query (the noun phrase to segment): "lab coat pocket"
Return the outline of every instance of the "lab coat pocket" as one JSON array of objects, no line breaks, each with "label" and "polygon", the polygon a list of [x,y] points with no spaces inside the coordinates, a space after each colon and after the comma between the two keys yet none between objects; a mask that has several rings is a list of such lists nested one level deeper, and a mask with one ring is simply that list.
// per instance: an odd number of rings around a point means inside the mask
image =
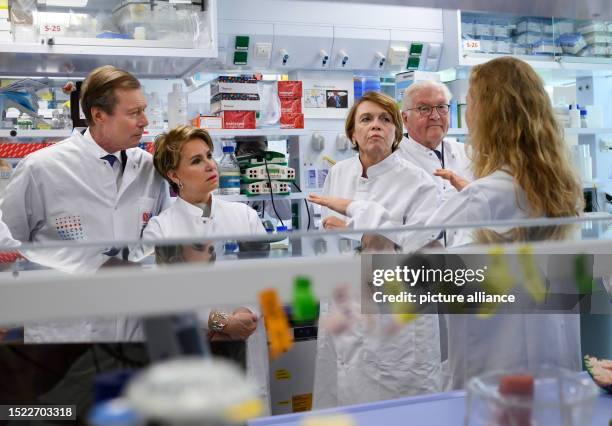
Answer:
[{"label": "lab coat pocket", "polygon": [[147,224],[150,219],[154,214],[155,199],[150,197],[140,197],[137,201],[136,205],[138,217],[141,233]]}]

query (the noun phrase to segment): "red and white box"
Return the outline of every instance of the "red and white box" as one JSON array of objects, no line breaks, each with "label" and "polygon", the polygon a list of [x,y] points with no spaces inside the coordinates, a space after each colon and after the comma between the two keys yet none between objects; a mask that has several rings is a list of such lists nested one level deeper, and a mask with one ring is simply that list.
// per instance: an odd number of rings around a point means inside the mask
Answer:
[{"label": "red and white box", "polygon": [[304,115],[301,113],[295,113],[293,114],[281,114],[280,119],[280,127],[283,129],[304,129]]},{"label": "red and white box", "polygon": [[301,98],[294,99],[290,98],[280,98],[281,110],[281,114],[297,114],[302,113],[302,102]]},{"label": "red and white box", "polygon": [[302,81],[278,81],[278,94],[279,98],[300,99],[302,98]]},{"label": "red and white box", "polygon": [[206,129],[223,129],[223,122],[221,117],[215,116],[208,116],[200,115],[191,120],[194,127]]},{"label": "red and white box", "polygon": [[255,111],[223,111],[218,114],[222,119],[224,129],[256,129],[256,115]]}]

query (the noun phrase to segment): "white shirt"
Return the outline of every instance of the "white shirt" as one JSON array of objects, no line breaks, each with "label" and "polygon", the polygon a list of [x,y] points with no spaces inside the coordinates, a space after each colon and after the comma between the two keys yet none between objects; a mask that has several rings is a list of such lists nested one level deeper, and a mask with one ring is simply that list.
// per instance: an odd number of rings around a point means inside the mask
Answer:
[{"label": "white shirt", "polygon": [[[362,403],[440,391],[440,353],[438,315],[424,315],[390,335],[382,331],[395,320],[389,315],[358,315],[349,331],[338,335],[331,334],[323,327],[319,327],[313,401],[313,407],[317,409],[341,405]],[[438,191],[434,182],[424,171],[405,161],[395,152],[379,163],[368,168],[366,178],[362,177],[363,169],[358,156],[337,163],[329,172],[324,187],[324,195],[359,200],[374,200],[387,208],[394,224],[398,226],[407,222],[423,224],[439,203]],[[331,318],[341,308],[322,302],[320,324]],[[329,214],[327,209],[322,215]],[[374,323],[377,330],[371,328]]]},{"label": "white shirt", "polygon": [[[77,240],[101,241],[138,239],[150,217],[160,212],[169,201],[168,184],[155,172],[151,155],[140,148],[126,149],[127,161],[120,188],[117,189],[115,174],[109,163],[100,158],[107,154],[94,140],[74,131],[70,137],[49,147],[30,154],[18,164],[10,180],[0,206],[4,214],[4,219],[14,238],[21,241],[41,242],[66,240],[66,249],[32,250],[23,253],[29,260],[67,272],[93,272],[108,259],[102,248],[70,249],[70,241]],[[130,340],[134,335],[137,323],[124,317],[47,323],[27,326],[25,330],[25,341],[46,342],[80,342]]]},{"label": "white shirt", "polygon": [[[225,201],[213,195],[210,217],[203,217],[203,209],[178,197],[175,202],[158,216],[152,218],[143,233],[143,239],[151,240],[211,237],[216,237],[224,235],[266,235],[266,231],[257,214],[253,209],[242,203]],[[269,366],[267,350],[267,341],[263,321],[260,317],[255,333],[247,339],[247,374],[254,380],[258,387],[260,395],[269,406],[269,383],[268,376]],[[202,325],[206,328],[211,309],[205,309],[198,310],[198,316],[202,319]],[[211,291],[214,291],[214,286],[222,283],[211,283]],[[257,312],[256,308],[249,306],[250,311]]]},{"label": "white shirt", "polygon": [[[473,181],[461,191],[454,194],[436,209],[426,221],[426,225],[443,225],[500,220],[523,219],[529,218],[528,205],[523,191],[515,182],[513,177],[505,171],[499,170],[486,177]],[[372,202],[355,201],[349,205],[347,212],[354,221],[355,226],[380,227],[389,227],[394,226],[393,214],[380,204]]]},{"label": "white shirt", "polygon": [[[451,195],[457,192],[448,180],[433,175],[434,171],[442,167],[441,161],[436,154],[432,150],[425,146],[408,137],[404,137],[400,143],[398,149],[401,157],[422,169],[433,178],[441,192],[442,200],[446,200]],[[444,148],[444,165],[446,169],[450,169],[458,175],[468,180],[473,180],[473,175],[469,168],[470,161],[466,153],[466,149],[465,145],[454,140],[450,139],[445,139],[436,149],[442,153],[442,143]]]},{"label": "white shirt", "polygon": [[[367,169],[367,178],[362,177],[363,169],[358,154],[354,157],[339,162],[331,168],[324,185],[323,194],[328,196],[367,201],[375,201],[386,209],[393,224],[399,226],[408,223],[424,223],[433,212],[439,204],[439,192],[432,178],[422,170],[402,159],[398,153],[394,152],[382,161],[372,166]],[[321,214],[322,218],[335,213],[328,209],[324,208]],[[355,225],[356,229],[362,227]]]},{"label": "white shirt", "polygon": [[248,206],[242,203],[225,201],[213,195],[212,198],[211,213],[210,217],[202,217],[203,211],[200,207],[189,203],[178,196],[174,203],[159,215],[152,218],[143,233],[143,239],[149,240],[210,237],[215,237],[225,235],[266,235],[265,229],[256,212]]},{"label": "white shirt", "polygon": [[39,242],[65,240],[77,240],[100,241],[138,239],[149,218],[159,213],[170,202],[166,182],[155,172],[151,155],[140,148],[126,149],[127,162],[120,187],[117,190],[115,174],[109,163],[100,158],[108,154],[97,144],[75,130],[70,137],[49,147],[30,154],[18,164],[8,185],[1,205],[4,215],[4,219],[14,238],[21,241]]}]

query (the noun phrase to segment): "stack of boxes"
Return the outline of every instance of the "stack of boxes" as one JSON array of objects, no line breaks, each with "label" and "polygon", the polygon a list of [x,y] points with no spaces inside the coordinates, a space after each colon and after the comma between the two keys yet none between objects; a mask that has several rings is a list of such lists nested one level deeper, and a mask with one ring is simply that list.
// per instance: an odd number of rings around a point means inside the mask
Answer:
[{"label": "stack of boxes", "polygon": [[232,77],[228,76],[220,76],[211,83],[211,112],[222,119],[222,128],[227,129],[256,129],[256,114],[260,109],[260,101],[258,90],[257,80],[251,77],[247,76]]},{"label": "stack of boxes", "polygon": [[13,42],[13,40],[9,18],[8,0],[0,0],[0,43],[7,42]]},{"label": "stack of boxes", "polygon": [[299,129],[304,128],[304,116],[302,112],[302,81],[278,81],[278,95],[280,99],[281,108],[280,127],[286,129]]}]

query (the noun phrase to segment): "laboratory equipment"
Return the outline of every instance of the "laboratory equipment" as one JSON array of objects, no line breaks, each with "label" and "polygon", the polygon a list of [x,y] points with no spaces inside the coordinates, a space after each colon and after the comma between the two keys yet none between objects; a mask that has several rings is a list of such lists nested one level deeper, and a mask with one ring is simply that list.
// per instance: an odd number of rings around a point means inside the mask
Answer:
[{"label": "laboratory equipment", "polygon": [[592,381],[577,372],[551,367],[543,367],[532,372],[495,372],[472,378],[467,385],[467,409],[465,426],[483,426],[493,424],[503,426],[523,426],[556,424],[575,425],[590,424],[598,391]]},{"label": "laboratory equipment", "polygon": [[187,116],[187,100],[185,94],[182,90],[182,83],[173,83],[173,91],[168,94],[168,127],[171,129],[179,125],[188,123]]}]

